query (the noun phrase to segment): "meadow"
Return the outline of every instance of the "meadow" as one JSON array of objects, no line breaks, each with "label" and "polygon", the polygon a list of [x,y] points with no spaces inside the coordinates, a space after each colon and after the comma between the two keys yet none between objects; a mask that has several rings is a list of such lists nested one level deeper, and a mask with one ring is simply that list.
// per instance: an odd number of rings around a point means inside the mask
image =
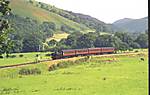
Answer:
[{"label": "meadow", "polygon": [[[88,59],[83,61],[84,60],[77,59],[77,61],[73,61],[69,60],[70,61],[63,60],[58,62],[58,64],[60,63],[64,63],[69,65],[63,68],[56,68],[55,70],[51,71],[48,70],[48,69],[51,63],[52,65],[54,61],[44,62],[40,64],[31,65],[22,67],[5,69],[0,69],[0,95],[148,95],[148,53],[146,52],[137,52],[139,53],[134,53],[128,54],[128,53],[120,55],[121,54],[102,56],[92,56]],[[18,72],[23,69],[34,69],[32,68],[37,68],[42,72],[38,74],[32,74],[22,75]],[[140,60],[140,58],[144,58],[144,61]],[[70,64],[74,63],[74,65]]]},{"label": "meadow", "polygon": [[[12,56],[16,56],[13,58],[6,58],[4,54],[3,57],[4,55],[4,58],[0,58],[0,66],[4,66],[8,65],[19,64],[30,62],[35,62],[37,59],[36,55],[39,55],[40,56],[40,60],[51,59],[50,56],[46,56],[46,54],[50,54],[50,52],[31,52],[29,53],[14,53],[9,55]],[[20,55],[23,55],[21,58]]]},{"label": "meadow", "polygon": [[47,41],[47,42],[53,39],[57,41],[59,41],[64,38],[67,38],[69,34],[67,33],[60,33],[58,34],[54,34],[53,37],[48,38]]}]

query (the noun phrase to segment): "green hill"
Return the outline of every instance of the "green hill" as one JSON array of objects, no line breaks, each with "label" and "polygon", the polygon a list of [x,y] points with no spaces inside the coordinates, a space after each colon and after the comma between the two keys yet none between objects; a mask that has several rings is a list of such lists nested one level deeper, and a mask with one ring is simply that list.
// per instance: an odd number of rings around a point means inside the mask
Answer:
[{"label": "green hill", "polygon": [[9,16],[5,16],[6,20],[7,18],[14,31],[15,32],[11,32],[10,37],[11,40],[15,43],[14,48],[12,51],[13,52],[27,52],[44,50],[50,48],[44,45],[48,43],[47,40],[47,39],[56,38],[60,40],[60,38],[66,38],[66,36],[62,37],[64,35],[58,36],[60,37],[55,37],[55,35],[60,33],[61,34],[65,33],[68,35],[74,32],[80,32],[85,33],[98,31],[96,32],[110,32],[111,30],[112,29],[108,27],[111,26],[97,19],[87,15],[76,13],[71,12],[66,10],[60,9],[56,7],[49,4],[47,4],[35,1],[36,0],[11,0],[10,3],[11,12]]},{"label": "green hill", "polygon": [[56,7],[49,4],[41,3],[43,2],[38,2],[34,0],[11,0],[11,4],[10,5],[12,9],[12,12],[17,15],[24,17],[29,17],[38,21],[39,22],[47,21],[48,22],[54,22],[56,25],[58,30],[60,30],[61,26],[64,25],[72,29],[68,29],[70,30],[75,30],[79,31],[88,32],[89,30],[94,31],[92,30],[100,32],[102,31],[105,32],[110,32],[112,31],[111,26],[95,18],[88,15],[85,15],[80,13],[76,13],[66,10],[60,9]]},{"label": "green hill", "polygon": [[145,32],[148,28],[148,17],[144,17],[144,18],[137,19],[133,19],[127,18],[121,19],[114,22],[113,25],[115,28],[115,30],[116,28],[118,32],[119,31],[123,30],[129,32],[137,32],[135,33],[141,32]]},{"label": "green hill", "polygon": [[54,22],[59,30],[60,26],[61,28],[61,25],[66,25],[77,30],[89,30],[89,28],[85,26],[78,23],[74,22],[59,15],[52,12],[47,11],[39,7],[35,6],[28,1],[24,0],[11,0],[10,6],[12,10],[13,13],[22,17],[29,17],[36,20],[41,23],[42,22],[46,21],[49,22]]}]

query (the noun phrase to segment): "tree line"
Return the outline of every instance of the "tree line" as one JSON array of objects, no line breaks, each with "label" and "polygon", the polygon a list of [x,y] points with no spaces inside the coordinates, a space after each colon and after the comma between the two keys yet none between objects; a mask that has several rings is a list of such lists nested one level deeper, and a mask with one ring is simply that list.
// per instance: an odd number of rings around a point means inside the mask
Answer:
[{"label": "tree line", "polygon": [[86,48],[103,47],[114,47],[118,50],[124,51],[127,50],[131,50],[141,48],[148,48],[148,35],[145,33],[147,32],[135,35],[130,33],[124,32],[116,32],[113,34],[107,34],[101,35],[101,32],[90,32],[86,34],[80,33],[81,32],[77,32],[69,35],[66,39],[62,39],[58,42],[54,40],[51,40],[49,43],[49,45],[53,45],[56,47],[49,49],[52,51],[58,51],[58,52],[63,49],[79,49]]}]

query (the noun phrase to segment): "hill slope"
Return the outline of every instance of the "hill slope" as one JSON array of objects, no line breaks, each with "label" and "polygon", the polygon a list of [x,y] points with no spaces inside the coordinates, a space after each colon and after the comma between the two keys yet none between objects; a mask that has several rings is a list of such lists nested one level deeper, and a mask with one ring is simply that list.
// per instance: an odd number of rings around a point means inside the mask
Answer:
[{"label": "hill slope", "polygon": [[65,10],[57,8],[54,6],[47,4],[35,1],[36,0],[11,0],[11,4],[10,4],[13,13],[23,17],[29,17],[36,20],[40,22],[46,21],[50,22],[54,22],[59,30],[62,25],[65,25],[76,30],[80,31],[84,31],[86,32],[90,30],[92,31],[95,30],[100,32],[101,31],[110,32],[111,30],[111,28],[105,23],[97,19],[87,15],[76,13],[75,13]]},{"label": "hill slope", "polygon": [[54,22],[56,24],[57,28],[60,28],[61,25],[66,25],[77,30],[86,30],[90,29],[85,26],[80,24],[67,19],[52,12],[47,11],[41,8],[37,7],[33,5],[28,1],[24,0],[11,0],[10,6],[12,10],[13,13],[20,16],[25,17],[29,17],[38,21],[39,22],[47,21],[50,22]]},{"label": "hill slope", "polygon": [[127,18],[121,19],[113,23],[113,27],[118,30],[122,30],[130,32],[143,32],[148,29],[148,17],[143,17],[145,18],[137,19],[133,19]]}]

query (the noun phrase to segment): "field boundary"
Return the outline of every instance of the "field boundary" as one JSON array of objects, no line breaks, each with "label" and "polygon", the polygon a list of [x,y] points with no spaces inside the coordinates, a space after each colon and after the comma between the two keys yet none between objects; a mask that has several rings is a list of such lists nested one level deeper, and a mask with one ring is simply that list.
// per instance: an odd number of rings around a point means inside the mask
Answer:
[{"label": "field boundary", "polygon": [[43,60],[39,61],[35,62],[37,61],[24,63],[19,64],[9,65],[4,66],[0,66],[0,69],[5,68],[7,68],[18,67],[23,66],[33,64],[38,64],[42,62],[51,61],[51,59],[46,59],[48,60]]}]

